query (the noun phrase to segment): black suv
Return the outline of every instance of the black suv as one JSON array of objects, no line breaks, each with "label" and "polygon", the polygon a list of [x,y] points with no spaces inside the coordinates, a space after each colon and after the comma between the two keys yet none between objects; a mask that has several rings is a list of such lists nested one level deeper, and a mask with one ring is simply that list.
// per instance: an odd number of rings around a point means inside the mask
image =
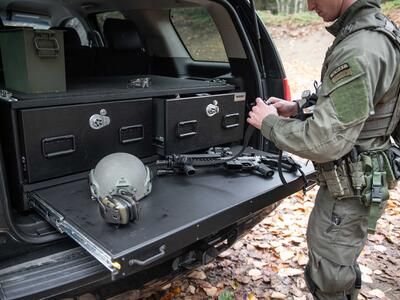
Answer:
[{"label": "black suv", "polygon": [[[209,149],[237,152],[246,145],[244,154],[254,158],[260,155],[277,156],[266,152],[274,148],[256,131],[250,139],[251,130],[246,127],[246,116],[256,96],[289,98],[288,86],[279,56],[252,3],[241,0],[111,0],[0,0],[0,41],[2,61],[0,87],[0,299],[31,299],[67,297],[95,290],[103,298],[130,288],[139,288],[149,282],[175,276],[210,261],[259,222],[279,204],[279,200],[301,189],[304,180],[295,172],[282,172],[287,183],[283,184],[277,171],[268,178],[246,166],[237,170],[228,170],[221,165],[193,168],[187,174],[169,164],[164,172],[153,171],[152,192],[139,202],[139,219],[120,226],[107,224],[99,212],[99,204],[92,200],[87,175],[103,157],[116,152],[125,152],[135,155],[152,168],[157,160],[168,160],[181,153],[202,154]],[[305,174],[311,174],[311,168],[304,167]]]}]

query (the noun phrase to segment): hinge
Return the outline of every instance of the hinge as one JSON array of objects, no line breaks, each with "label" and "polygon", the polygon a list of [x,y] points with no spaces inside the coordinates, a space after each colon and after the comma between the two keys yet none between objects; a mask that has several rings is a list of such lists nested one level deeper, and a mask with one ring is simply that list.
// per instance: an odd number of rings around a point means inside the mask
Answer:
[{"label": "hinge", "polygon": [[12,93],[6,90],[0,90],[0,99],[3,100],[7,101],[8,102],[14,102],[18,101],[18,99],[14,98]]}]

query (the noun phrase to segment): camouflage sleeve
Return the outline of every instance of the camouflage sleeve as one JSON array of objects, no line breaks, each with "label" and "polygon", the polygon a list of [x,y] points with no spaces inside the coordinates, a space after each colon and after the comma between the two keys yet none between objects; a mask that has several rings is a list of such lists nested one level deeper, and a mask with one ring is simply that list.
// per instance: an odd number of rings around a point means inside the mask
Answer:
[{"label": "camouflage sleeve", "polygon": [[318,93],[318,99],[313,116],[304,121],[273,116],[267,116],[263,121],[261,131],[265,137],[275,143],[278,148],[320,163],[339,159],[349,152],[356,142],[358,137],[369,114],[375,91],[375,86],[378,79],[376,77],[379,72],[379,62],[374,63],[376,59],[364,54],[351,55],[355,51],[348,51],[347,55],[342,51],[332,55],[328,69],[324,76],[321,87]]}]

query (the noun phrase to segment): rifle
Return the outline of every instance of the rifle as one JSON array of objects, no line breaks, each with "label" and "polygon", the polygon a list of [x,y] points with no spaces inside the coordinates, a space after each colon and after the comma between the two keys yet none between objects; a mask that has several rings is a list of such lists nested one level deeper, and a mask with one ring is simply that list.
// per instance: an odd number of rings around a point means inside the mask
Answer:
[{"label": "rifle", "polygon": [[[263,156],[252,153],[244,153],[237,157],[232,156],[232,153],[229,148],[213,147],[215,148],[210,148],[206,154],[183,154],[179,155],[175,154],[167,156],[165,160],[159,160],[156,162],[157,170],[157,176],[182,173],[192,177],[196,172],[195,167],[201,167],[222,166],[228,170],[243,172],[255,171],[266,177],[272,177],[274,174],[274,170],[279,169],[279,162],[278,157],[271,154]],[[291,157],[284,156],[281,162],[281,168],[288,172],[296,172],[300,167]]]},{"label": "rifle", "polygon": [[162,168],[157,168],[157,175],[164,175],[182,173],[188,176],[193,176],[196,172],[195,167],[211,167],[222,166],[229,170],[244,172],[256,171],[265,177],[273,177],[274,171],[264,164],[261,156],[240,156],[231,160],[227,157],[222,156],[219,154],[210,154],[201,154],[179,155],[174,154],[166,157],[166,160],[158,160],[155,165]]},{"label": "rifle", "polygon": [[168,156],[167,156],[165,160],[157,160],[156,164],[157,170],[157,175],[166,175],[170,174],[183,173],[189,176],[193,176],[196,172],[195,167],[201,167],[214,166],[218,165],[218,161],[223,157],[219,154],[193,154],[181,155],[173,154]]},{"label": "rifle", "polygon": [[233,156],[229,148],[214,147],[209,149],[206,154],[183,154],[179,155],[175,154],[167,156],[165,160],[158,160],[156,163],[156,173],[158,176],[167,175],[172,175],[180,173],[184,173],[188,176],[193,176],[196,172],[195,167],[213,167],[222,166],[226,169],[241,172],[248,172],[255,171],[264,177],[268,178],[274,176],[274,170],[278,170],[280,178],[283,184],[287,183],[283,175],[282,170],[292,173],[299,172],[304,182],[303,191],[305,194],[309,183],[300,165],[293,160],[290,156],[282,155],[281,151],[279,155],[270,154],[262,155],[258,155],[254,152],[249,154],[241,152]]}]

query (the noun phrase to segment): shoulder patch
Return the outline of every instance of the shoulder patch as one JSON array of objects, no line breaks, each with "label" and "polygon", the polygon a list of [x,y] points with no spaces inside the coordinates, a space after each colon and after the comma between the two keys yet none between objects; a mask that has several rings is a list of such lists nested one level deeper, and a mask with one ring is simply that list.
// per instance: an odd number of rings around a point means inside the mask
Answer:
[{"label": "shoulder patch", "polygon": [[351,69],[348,63],[345,63],[341,65],[333,70],[329,75],[329,77],[333,84],[344,78],[352,75],[353,74]]},{"label": "shoulder patch", "polygon": [[368,117],[369,107],[369,100],[371,97],[368,86],[368,79],[364,69],[367,68],[367,64],[363,62],[364,57],[358,57],[354,56],[338,62],[330,68],[326,74],[321,87],[321,95],[325,96],[329,96],[339,121],[345,125],[358,123],[364,120]]}]

